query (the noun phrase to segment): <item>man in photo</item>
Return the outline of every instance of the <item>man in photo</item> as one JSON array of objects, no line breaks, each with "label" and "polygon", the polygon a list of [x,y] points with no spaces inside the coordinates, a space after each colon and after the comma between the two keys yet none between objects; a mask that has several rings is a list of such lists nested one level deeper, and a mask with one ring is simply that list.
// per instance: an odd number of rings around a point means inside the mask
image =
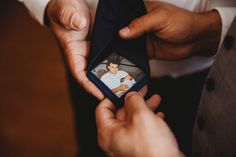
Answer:
[{"label": "man in photo", "polygon": [[123,95],[126,91],[134,85],[136,81],[134,80],[132,76],[130,76],[127,72],[120,70],[119,69],[120,64],[121,60],[118,56],[112,56],[107,59],[106,69],[107,67],[108,72],[104,74],[101,78],[101,81],[107,86],[119,97]]}]

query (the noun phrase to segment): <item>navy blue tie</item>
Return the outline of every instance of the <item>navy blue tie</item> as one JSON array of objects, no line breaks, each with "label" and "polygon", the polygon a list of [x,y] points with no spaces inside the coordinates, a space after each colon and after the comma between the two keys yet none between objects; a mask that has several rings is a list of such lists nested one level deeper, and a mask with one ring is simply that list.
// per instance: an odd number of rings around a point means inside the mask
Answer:
[{"label": "navy blue tie", "polygon": [[[146,45],[146,35],[130,40],[126,40],[119,38],[118,31],[122,28],[128,25],[132,20],[145,14],[146,12],[144,4],[142,0],[99,0],[96,15],[94,26],[92,33],[91,44],[90,48],[89,61],[89,65],[87,73],[88,78],[110,99],[115,104],[119,107],[123,104],[125,94],[129,91],[137,91],[143,87],[148,81],[150,77],[150,71],[147,54]],[[119,71],[119,76],[124,75],[122,78],[119,78],[121,84],[124,83],[126,90],[115,93],[108,84],[108,82],[103,82],[101,78],[103,77],[105,81],[105,73],[109,73],[109,67],[114,69],[114,67],[106,65],[110,59],[114,60],[114,58],[119,60],[119,63],[111,64],[116,66],[118,64]],[[113,76],[111,71],[109,74]],[[117,83],[115,80],[113,85]]]}]

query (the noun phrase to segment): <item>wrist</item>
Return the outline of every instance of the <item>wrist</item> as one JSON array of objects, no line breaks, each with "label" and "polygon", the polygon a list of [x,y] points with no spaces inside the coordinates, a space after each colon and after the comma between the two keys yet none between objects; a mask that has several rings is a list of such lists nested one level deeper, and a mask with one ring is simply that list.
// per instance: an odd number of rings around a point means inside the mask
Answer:
[{"label": "wrist", "polygon": [[220,41],[221,36],[222,24],[221,18],[219,14],[216,10],[215,10],[202,14],[197,14],[195,18],[195,24],[197,28],[198,26],[196,33],[197,33],[196,46],[195,50],[197,55],[210,56],[214,55],[217,52]]}]

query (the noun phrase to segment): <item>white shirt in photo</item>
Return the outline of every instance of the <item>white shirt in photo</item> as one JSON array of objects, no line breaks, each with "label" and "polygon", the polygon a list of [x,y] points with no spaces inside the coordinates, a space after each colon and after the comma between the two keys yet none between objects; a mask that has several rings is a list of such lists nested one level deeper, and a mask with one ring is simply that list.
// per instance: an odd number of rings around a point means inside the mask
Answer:
[{"label": "white shirt in photo", "polygon": [[[108,72],[104,74],[101,78],[101,81],[108,87],[112,90],[112,89],[116,88],[122,84],[125,84],[126,81],[126,83],[129,87],[130,88],[133,84],[134,81],[130,80],[124,80],[122,83],[122,79],[123,79],[130,74],[127,73],[127,72],[119,70],[119,72],[118,70],[116,74],[115,74]],[[125,93],[121,91],[114,93],[119,97],[120,97]]]}]

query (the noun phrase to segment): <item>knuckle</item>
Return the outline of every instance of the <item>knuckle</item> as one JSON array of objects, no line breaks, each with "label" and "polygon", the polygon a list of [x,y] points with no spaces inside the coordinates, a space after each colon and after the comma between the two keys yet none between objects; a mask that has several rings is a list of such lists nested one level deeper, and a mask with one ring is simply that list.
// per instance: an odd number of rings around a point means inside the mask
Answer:
[{"label": "knuckle", "polygon": [[137,18],[139,19],[134,19],[129,26],[129,28],[132,32],[132,30],[143,26],[143,22],[142,18]]},{"label": "knuckle", "polygon": [[54,16],[57,14],[55,14],[57,9],[56,0],[51,0],[48,4],[46,8],[46,12],[48,16]]},{"label": "knuckle", "polygon": [[61,23],[65,25],[72,23],[71,22],[72,16],[73,18],[73,14],[75,10],[73,7],[64,6],[66,7],[61,8],[61,11],[60,9],[58,17]]},{"label": "knuckle", "polygon": [[158,13],[160,17],[166,18],[170,16],[170,11],[167,9],[163,8],[163,9],[157,11],[157,13]]},{"label": "knuckle", "polygon": [[[77,27],[79,29],[88,28],[90,24],[90,20],[89,15],[81,13],[79,13],[77,9],[75,7],[71,6],[66,6],[62,8],[61,8],[60,12],[59,10],[58,18],[61,24],[62,24],[66,27],[70,28]],[[76,27],[75,25],[76,23]]]},{"label": "knuckle", "polygon": [[62,8],[59,13],[58,17],[61,23],[63,24],[67,23],[68,15],[69,10],[66,8]]}]

